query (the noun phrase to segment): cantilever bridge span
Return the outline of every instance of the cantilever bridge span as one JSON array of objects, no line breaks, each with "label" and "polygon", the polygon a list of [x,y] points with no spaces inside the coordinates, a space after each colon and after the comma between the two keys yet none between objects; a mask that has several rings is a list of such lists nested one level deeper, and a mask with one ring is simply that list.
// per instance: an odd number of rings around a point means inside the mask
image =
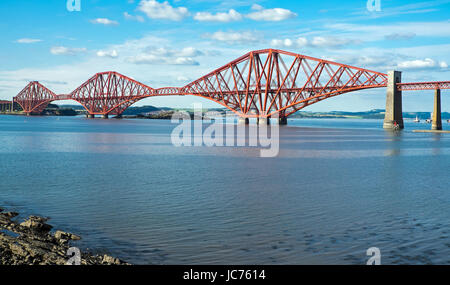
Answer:
[{"label": "cantilever bridge span", "polygon": [[[388,87],[389,78],[387,74],[321,59],[274,49],[266,49],[251,52],[182,87],[170,87],[155,89],[117,72],[105,72],[96,74],[69,94],[58,95],[36,81],[29,83],[14,99],[23,109],[26,114],[39,113],[51,102],[58,100],[74,100],[83,105],[89,115],[120,115],[130,106],[141,99],[157,96],[167,96],[190,95],[199,96],[213,101],[229,109],[242,118],[254,117],[263,119],[275,116],[283,119],[305,107],[331,97],[354,91],[373,88]],[[398,79],[394,84],[395,91],[431,89],[450,89],[450,82],[401,83]]]}]

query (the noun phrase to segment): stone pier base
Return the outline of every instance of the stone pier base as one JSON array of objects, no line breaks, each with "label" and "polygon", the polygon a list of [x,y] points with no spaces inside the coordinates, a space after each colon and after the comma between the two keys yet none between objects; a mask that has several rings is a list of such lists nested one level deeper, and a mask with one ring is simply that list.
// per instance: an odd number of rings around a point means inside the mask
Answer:
[{"label": "stone pier base", "polygon": [[268,118],[258,118],[258,125],[269,125],[270,123],[270,119]]},{"label": "stone pier base", "polygon": [[238,124],[241,125],[248,125],[249,123],[249,118],[245,118],[241,117],[238,119]]}]

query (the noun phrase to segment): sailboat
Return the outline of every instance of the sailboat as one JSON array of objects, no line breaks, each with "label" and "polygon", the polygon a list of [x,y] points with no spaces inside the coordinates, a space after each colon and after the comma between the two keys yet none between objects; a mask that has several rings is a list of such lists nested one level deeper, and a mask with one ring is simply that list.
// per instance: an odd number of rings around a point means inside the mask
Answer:
[{"label": "sailboat", "polygon": [[419,123],[420,121],[420,120],[416,114],[416,117],[414,121],[414,122]]}]

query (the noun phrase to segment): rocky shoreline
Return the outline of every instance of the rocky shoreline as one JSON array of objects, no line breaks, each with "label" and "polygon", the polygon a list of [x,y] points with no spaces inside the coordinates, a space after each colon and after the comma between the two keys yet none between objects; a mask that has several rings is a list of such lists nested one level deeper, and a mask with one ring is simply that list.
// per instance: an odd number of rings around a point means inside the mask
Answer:
[{"label": "rocky shoreline", "polygon": [[64,265],[69,263],[78,263],[82,265],[127,265],[128,263],[107,255],[94,255],[89,253],[81,252],[80,258],[75,262],[68,254],[69,249],[73,250],[70,245],[70,241],[79,240],[82,238],[74,234],[57,230],[52,233],[52,226],[47,224],[48,218],[32,216],[20,223],[13,219],[19,215],[15,212],[6,212],[0,207],[0,265]]}]

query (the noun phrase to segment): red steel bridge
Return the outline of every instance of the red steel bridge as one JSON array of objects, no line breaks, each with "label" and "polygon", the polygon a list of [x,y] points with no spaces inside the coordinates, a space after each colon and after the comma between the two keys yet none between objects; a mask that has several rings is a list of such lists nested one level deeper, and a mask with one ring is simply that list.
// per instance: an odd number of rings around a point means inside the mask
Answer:
[{"label": "red steel bridge", "polygon": [[[236,113],[241,118],[254,118],[265,119],[275,116],[283,119],[305,107],[331,97],[354,91],[375,88],[388,87],[389,75],[383,73],[325,60],[275,49],[264,49],[250,52],[239,58],[182,87],[171,87],[155,89],[117,72],[107,72],[97,73],[79,87],[69,94],[56,94],[36,81],[30,82],[14,99],[23,109],[26,114],[41,113],[50,102],[58,100],[73,100],[83,105],[90,116],[99,115],[120,115],[130,106],[141,99],[157,96],[193,95],[211,100],[223,106]],[[412,90],[450,89],[450,81],[440,82],[400,83],[401,79],[393,83],[396,92]]]}]

